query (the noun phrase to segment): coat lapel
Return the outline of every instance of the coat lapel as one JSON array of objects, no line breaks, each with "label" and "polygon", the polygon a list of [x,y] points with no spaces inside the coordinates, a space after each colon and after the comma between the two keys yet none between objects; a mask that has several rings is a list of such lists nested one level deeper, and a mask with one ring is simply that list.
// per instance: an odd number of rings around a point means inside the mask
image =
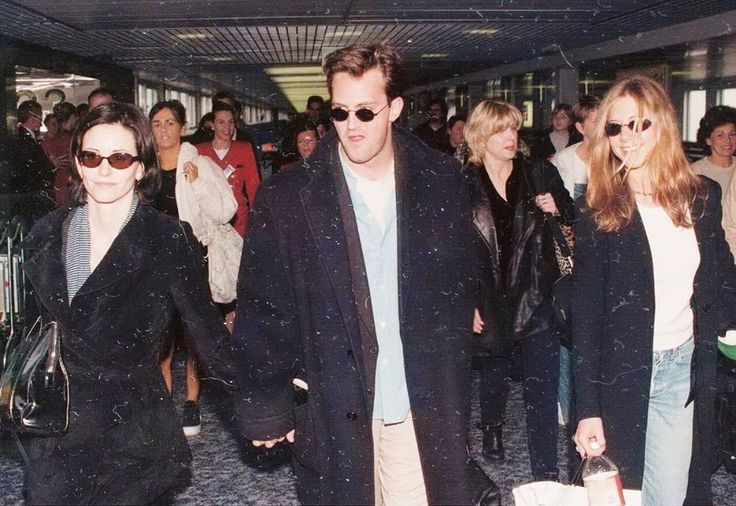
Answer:
[{"label": "coat lapel", "polygon": [[72,303],[79,298],[102,290],[117,282],[122,278],[127,277],[141,268],[143,263],[143,258],[146,252],[144,237],[146,233],[144,221],[146,210],[143,204],[139,204],[137,209],[129,221],[120,232],[101,261],[82,286],[77,293]]},{"label": "coat lapel", "polygon": [[708,255],[714,249],[711,247],[713,235],[707,224],[711,221],[704,218],[705,204],[703,195],[698,195],[694,200],[691,211],[691,214],[695,220],[694,228],[700,256],[700,263],[695,275],[693,293],[696,299],[700,301],[703,295],[702,287],[708,287],[712,286],[712,280],[719,278],[718,273],[713,271],[713,267],[719,264]]},{"label": "coat lapel", "polygon": [[[338,143],[335,135],[334,142],[325,142],[326,149],[321,152],[323,156],[318,163],[311,164],[309,171],[310,181],[300,192],[300,198],[303,209],[324,268],[332,285],[353,350],[361,350],[354,355],[362,364],[364,372],[368,364],[362,363],[365,348],[377,347],[368,287],[357,228],[347,187],[343,176],[338,153]],[[356,316],[359,320],[358,324],[369,332],[356,332]],[[375,375],[365,374],[372,381]],[[368,342],[363,342],[362,335],[367,337]]]},{"label": "coat lapel", "polygon": [[411,236],[415,225],[414,221],[418,212],[411,213],[411,209],[417,210],[421,208],[415,205],[416,195],[411,179],[410,167],[412,167],[408,152],[403,142],[397,139],[396,129],[393,128],[393,144],[395,155],[395,173],[396,189],[398,262],[399,315],[402,326],[408,321],[407,312],[412,274],[408,271],[413,264],[411,252],[412,242]]},{"label": "coat lapel", "polygon": [[66,270],[62,258],[62,226],[69,213],[59,213],[57,218],[50,226],[46,239],[43,243],[32,238],[24,247],[28,253],[28,259],[24,264],[23,269],[26,276],[41,303],[56,320],[61,320],[68,311],[68,297],[66,277]]}]

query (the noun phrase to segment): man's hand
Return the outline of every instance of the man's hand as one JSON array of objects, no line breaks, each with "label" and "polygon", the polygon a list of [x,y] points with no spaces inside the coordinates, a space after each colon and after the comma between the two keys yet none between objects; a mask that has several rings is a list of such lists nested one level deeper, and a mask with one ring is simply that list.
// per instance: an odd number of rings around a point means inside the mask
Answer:
[{"label": "man's hand", "polygon": [[279,438],[263,441],[257,440],[253,440],[253,445],[257,447],[264,446],[267,448],[272,448],[276,444],[285,440],[286,439],[289,443],[293,443],[295,435],[295,430],[292,430],[285,435]]},{"label": "man's hand", "polygon": [[573,439],[576,444],[576,449],[583,459],[588,456],[600,456],[606,451],[606,444],[602,421],[601,417],[593,417],[580,420],[575,434]]},{"label": "man's hand", "polygon": [[484,326],[484,322],[481,317],[478,309],[476,308],[474,311],[473,328],[473,332],[477,334],[478,334],[482,333]]}]

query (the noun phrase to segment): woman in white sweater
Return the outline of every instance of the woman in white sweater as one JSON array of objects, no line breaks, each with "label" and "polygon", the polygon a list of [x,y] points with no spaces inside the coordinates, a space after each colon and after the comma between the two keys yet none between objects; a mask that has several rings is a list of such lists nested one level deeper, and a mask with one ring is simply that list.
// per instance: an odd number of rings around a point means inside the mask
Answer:
[{"label": "woman in white sweater", "polygon": [[[223,258],[239,258],[242,247],[242,240],[229,223],[236,211],[237,204],[223,171],[208,157],[200,156],[194,146],[181,140],[186,128],[186,110],[178,100],[160,101],[150,110],[149,118],[157,149],[162,178],[161,190],[154,202],[154,206],[160,211],[190,223],[195,236],[206,249],[211,293],[215,302],[219,303],[225,315],[231,312],[226,306],[234,300],[238,264],[221,266]],[[187,365],[187,395],[183,413],[183,425],[186,436],[198,435],[201,427],[198,403],[199,391],[199,377],[196,357],[191,348],[187,346],[189,354]],[[162,371],[168,390],[172,392],[172,379],[171,364],[176,343],[184,338],[184,329],[179,316],[175,315],[166,331],[160,355]]]}]

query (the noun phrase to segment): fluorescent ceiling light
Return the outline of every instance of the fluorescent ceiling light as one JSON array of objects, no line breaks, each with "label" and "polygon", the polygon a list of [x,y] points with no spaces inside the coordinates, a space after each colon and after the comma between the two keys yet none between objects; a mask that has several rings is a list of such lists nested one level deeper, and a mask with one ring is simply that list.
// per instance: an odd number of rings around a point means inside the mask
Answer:
[{"label": "fluorescent ceiling light", "polygon": [[350,28],[346,28],[342,29],[339,29],[334,32],[330,35],[334,37],[342,37],[347,35],[352,36],[356,36],[360,35],[364,32],[360,29],[351,30]]},{"label": "fluorescent ceiling light", "polygon": [[288,66],[279,66],[267,67],[263,70],[270,76],[277,76],[308,75],[322,75],[322,67],[315,65],[292,65]]},{"label": "fluorescent ceiling light", "polygon": [[202,39],[213,38],[213,35],[208,33],[185,33],[181,34],[176,34],[176,37],[182,40],[198,39],[200,40]]},{"label": "fluorescent ceiling light", "polygon": [[206,58],[210,61],[217,62],[221,62],[234,61],[236,57],[230,56],[213,56]]},{"label": "fluorescent ceiling light", "polygon": [[491,28],[479,28],[477,29],[473,29],[465,30],[463,33],[471,35],[493,35],[499,32],[499,29]]},{"label": "fluorescent ceiling light", "polygon": [[427,59],[434,58],[444,58],[450,55],[447,53],[425,53],[421,55],[421,58]]},{"label": "fluorescent ceiling light", "polygon": [[266,67],[264,71],[279,88],[282,93],[289,101],[296,111],[301,112],[305,109],[308,97],[314,95],[319,95],[326,99],[329,97],[326,84],[326,80],[322,72],[321,66],[315,65],[283,65],[281,66]]}]

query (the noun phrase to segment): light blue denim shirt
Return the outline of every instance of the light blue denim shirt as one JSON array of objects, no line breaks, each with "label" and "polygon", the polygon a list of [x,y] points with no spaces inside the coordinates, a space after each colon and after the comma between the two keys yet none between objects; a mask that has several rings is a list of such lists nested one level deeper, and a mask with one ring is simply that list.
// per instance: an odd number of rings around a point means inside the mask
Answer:
[{"label": "light blue denim shirt", "polygon": [[393,171],[387,176],[390,180],[390,190],[379,212],[381,216],[370,209],[376,206],[375,202],[369,203],[361,189],[368,185],[377,183],[367,182],[353,174],[340,151],[341,161],[354,209],[371,297],[371,303],[379,351],[377,356],[373,418],[383,420],[386,424],[402,422],[406,419],[410,406],[405,374],[402,340],[400,335],[398,281],[398,253],[396,199]]}]

